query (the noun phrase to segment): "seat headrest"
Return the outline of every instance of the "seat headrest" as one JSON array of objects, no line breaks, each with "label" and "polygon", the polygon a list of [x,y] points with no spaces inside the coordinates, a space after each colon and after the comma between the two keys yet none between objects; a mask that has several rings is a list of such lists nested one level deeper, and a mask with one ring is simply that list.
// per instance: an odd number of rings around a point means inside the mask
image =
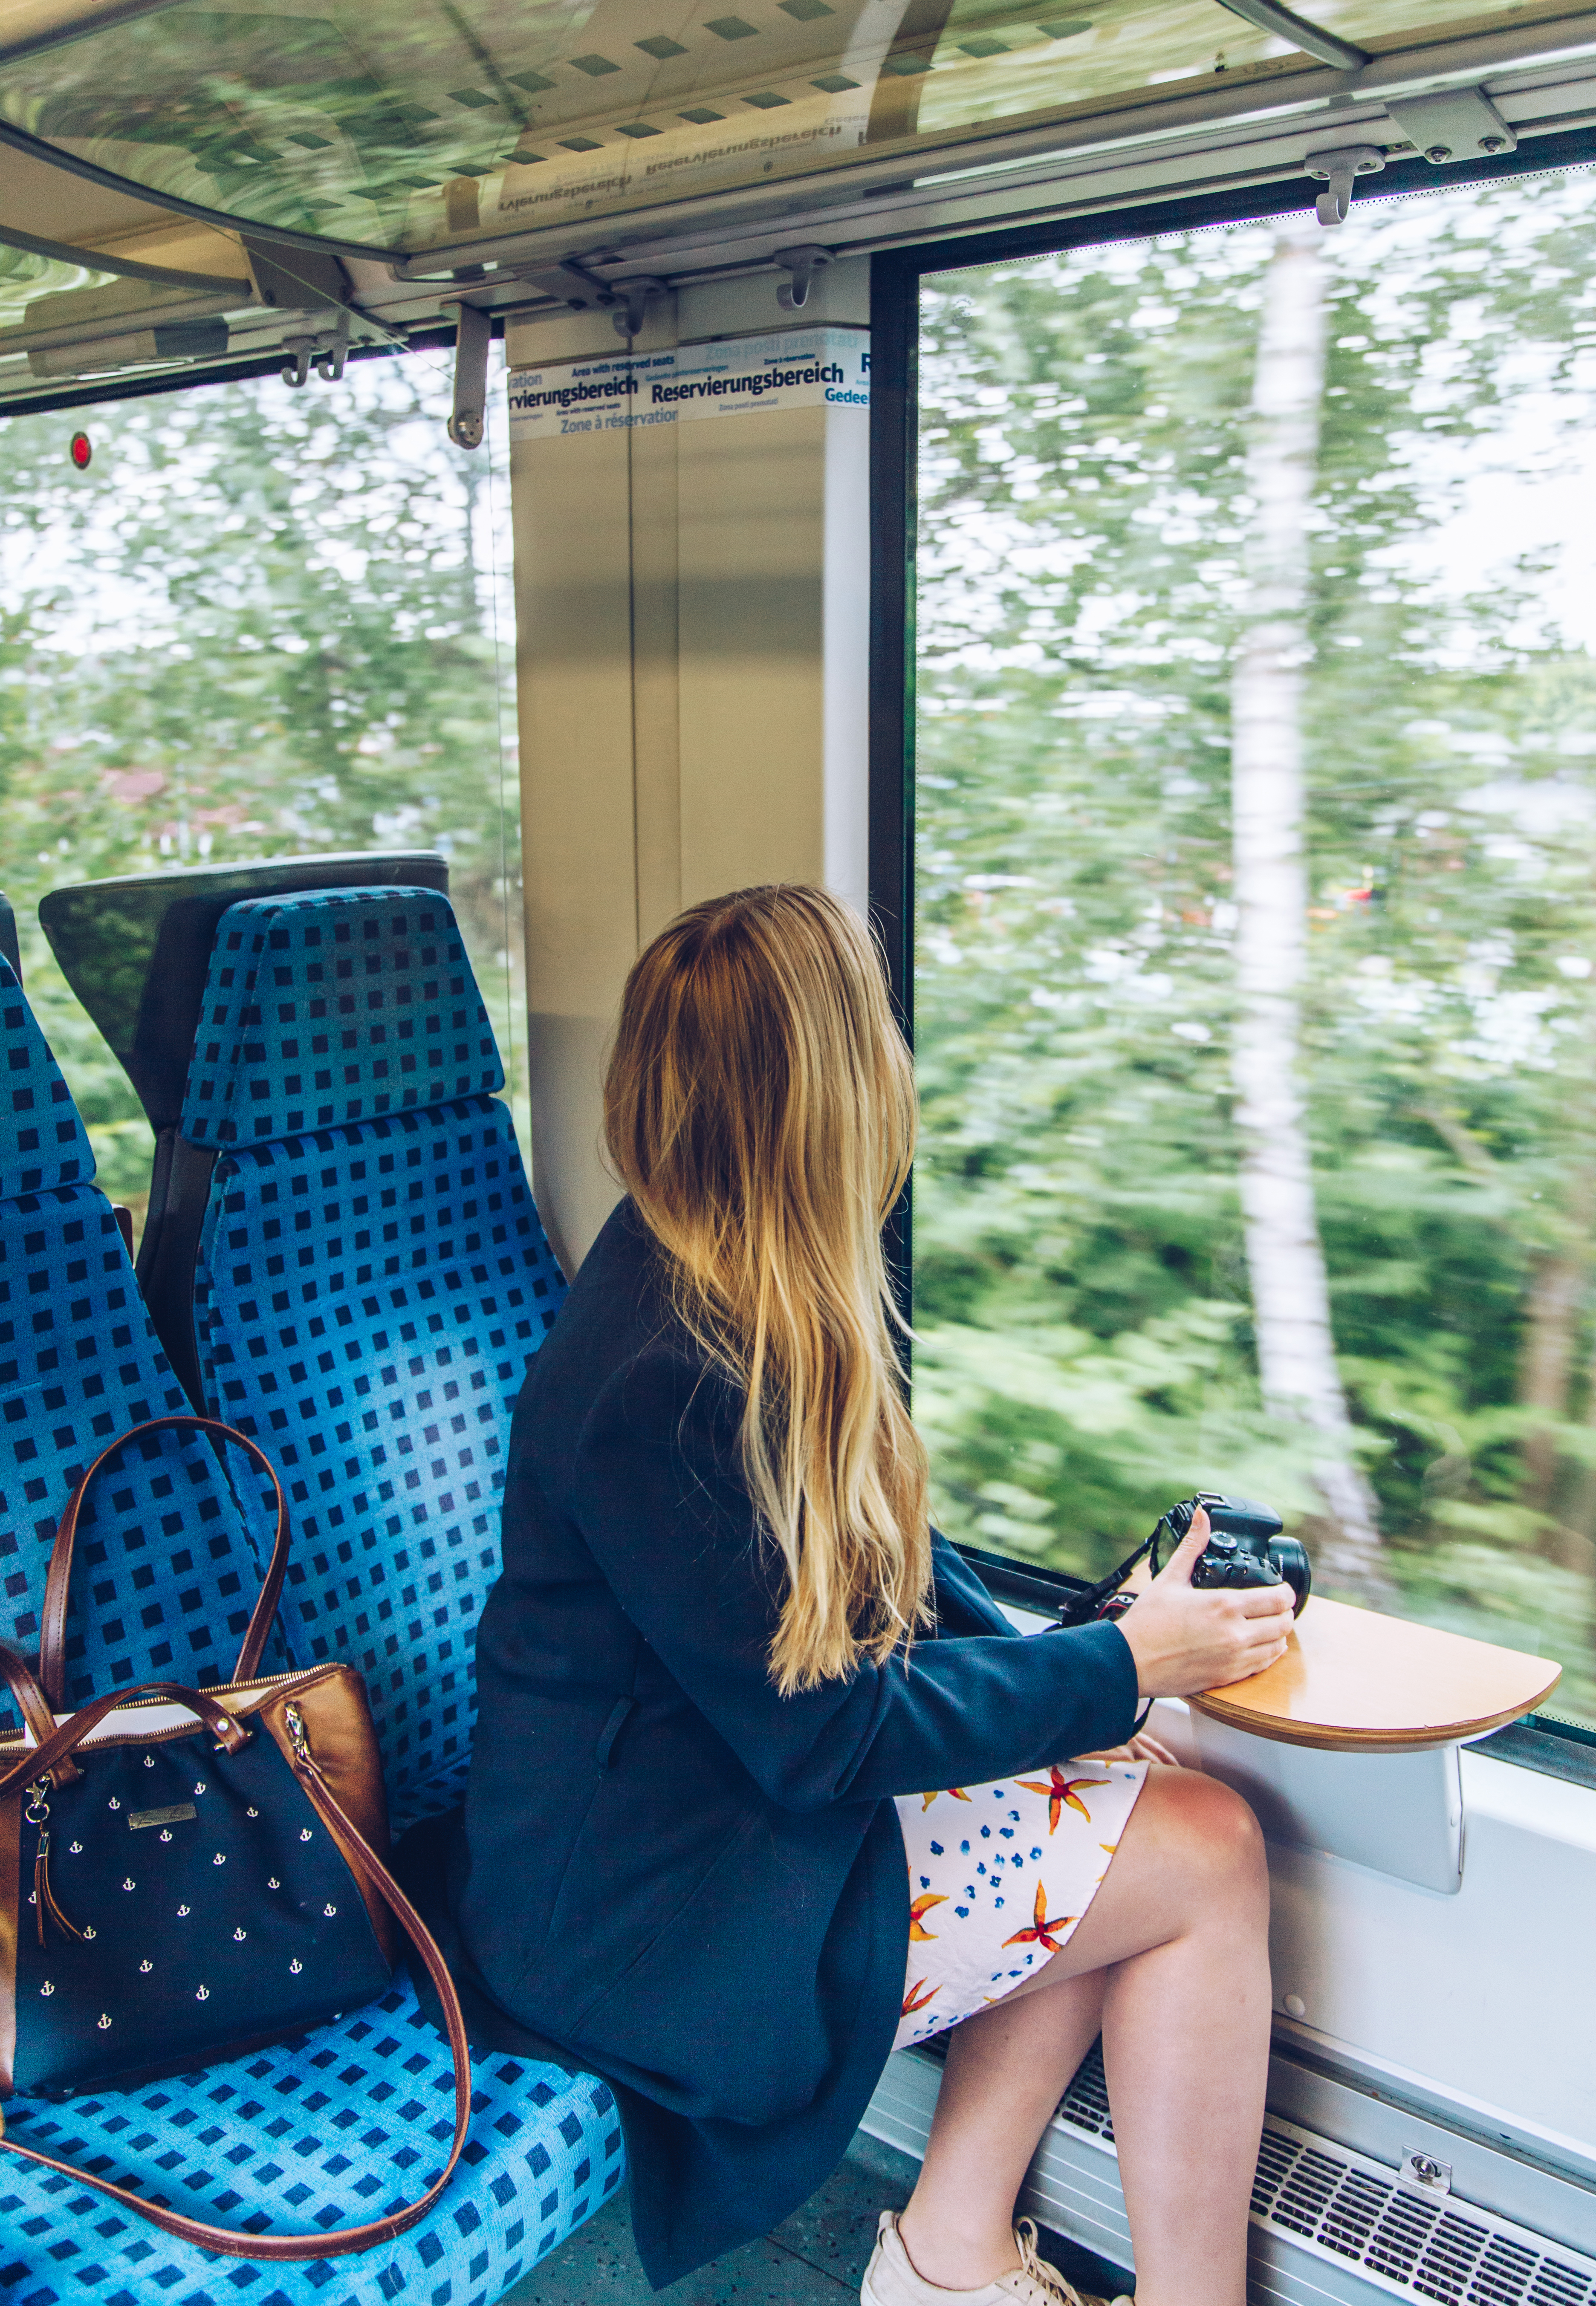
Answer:
[{"label": "seat headrest", "polygon": [[95,1175],[95,1158],[88,1136],[60,1070],[29,1006],[13,968],[0,956],[0,1199],[10,1199],[53,1187],[89,1183]]},{"label": "seat headrest", "polygon": [[197,1147],[254,1143],[499,1090],[506,1080],[491,1025],[448,901],[428,888],[401,887],[312,892],[245,901],[229,907],[218,924],[179,1129]]}]

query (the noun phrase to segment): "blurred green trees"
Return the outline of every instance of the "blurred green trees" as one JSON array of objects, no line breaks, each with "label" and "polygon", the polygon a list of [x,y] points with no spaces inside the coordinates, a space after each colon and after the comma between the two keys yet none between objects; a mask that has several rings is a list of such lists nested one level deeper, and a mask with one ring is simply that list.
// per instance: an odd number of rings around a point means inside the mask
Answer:
[{"label": "blurred green trees", "polygon": [[[1260,1405],[1240,1223],[1228,1044],[1233,994],[1228,731],[1230,653],[1246,578],[1245,423],[1269,228],[1248,226],[938,277],[924,294],[916,1021],[926,1127],[916,1183],[916,1410],[932,1444],[939,1512],[952,1534],[1096,1573],[1111,1565],[1170,1499],[1199,1482],[1269,1496],[1313,1539],[1317,1504],[1303,1438]],[[1596,1719],[1596,1400],[1590,1235],[1596,1192],[1596,631],[1585,476],[1596,323],[1596,197],[1577,176],[1361,208],[1327,243],[1332,264],[1329,361],[1313,523],[1308,733],[1310,976],[1304,1016],[1316,1187],[1340,1364],[1403,1608],[1563,1658],[1563,1703]]]},{"label": "blurred green trees", "polygon": [[[1233,986],[1228,727],[1232,645],[1245,588],[1244,426],[1269,229],[1251,226],[940,277],[925,292],[917,1032],[926,1129],[916,1186],[916,1409],[932,1443],[939,1515],[953,1534],[1076,1567],[1103,1569],[1196,1482],[1269,1496],[1315,1536],[1303,1440],[1260,1405],[1239,1210],[1228,1045]],[[1311,968],[1305,1021],[1319,1222],[1329,1266],[1338,1358],[1402,1607],[1563,1658],[1568,1708],[1596,1720],[1596,492],[1584,477],[1596,390],[1596,198],[1575,176],[1355,209],[1327,243],[1334,298],[1314,521],[1309,720]],[[148,1139],[128,1086],[54,970],[33,914],[56,883],[188,862],[384,842],[445,848],[457,904],[512,1066],[521,1046],[516,787],[508,739],[507,491],[443,440],[444,376],[422,357],[357,366],[345,388],[214,387],[95,411],[88,474],[65,457],[79,415],[11,418],[0,434],[0,882],[21,917],[30,989],[90,1122],[107,1183],[136,1202],[147,1176]]]},{"label": "blurred green trees", "polygon": [[[138,1205],[149,1182],[149,1138],[126,1080],[65,987],[36,924],[38,897],[61,883],[181,865],[371,846],[440,847],[451,860],[451,891],[509,1063],[521,1042],[517,826],[513,744],[512,648],[496,649],[496,614],[508,620],[508,488],[485,455],[465,457],[444,439],[448,365],[424,354],[351,366],[342,385],[292,391],[276,380],[178,392],[68,415],[18,415],[0,426],[0,884],[18,912],[28,989],[90,1123],[107,1190]],[[66,443],[81,423],[95,445],[87,474],[70,465]]]}]

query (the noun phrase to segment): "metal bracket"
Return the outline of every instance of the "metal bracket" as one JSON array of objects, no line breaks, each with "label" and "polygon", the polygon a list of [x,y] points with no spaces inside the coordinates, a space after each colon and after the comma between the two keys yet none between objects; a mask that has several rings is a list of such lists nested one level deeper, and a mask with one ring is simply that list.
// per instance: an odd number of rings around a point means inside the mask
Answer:
[{"label": "metal bracket", "polygon": [[1464,87],[1431,94],[1386,101],[1386,110],[1403,134],[1434,167],[1513,151],[1518,143],[1515,132],[1481,87]]},{"label": "metal bracket", "polygon": [[777,297],[782,310],[800,310],[807,303],[810,285],[816,272],[832,261],[832,252],[829,248],[816,244],[802,244],[774,252],[773,262],[787,271],[789,277],[778,286]]},{"label": "metal bracket", "polygon": [[332,383],[342,380],[350,343],[351,315],[346,307],[340,311],[333,331],[290,337],[283,340],[282,349],[287,356],[281,372],[284,382],[297,389],[307,384],[312,366],[324,382]]},{"label": "metal bracket", "polygon": [[641,278],[618,284],[619,301],[612,313],[612,322],[619,335],[629,344],[642,329],[649,302],[670,293],[666,283],[653,278]]},{"label": "metal bracket", "polygon": [[350,278],[335,255],[265,245],[245,234],[243,237],[243,250],[257,295],[265,305],[281,311],[314,312],[325,308],[342,309],[351,292]]},{"label": "metal bracket", "polygon": [[577,259],[568,259],[552,268],[538,269],[513,268],[516,281],[524,281],[542,294],[566,303],[573,311],[610,307],[617,303],[616,292],[606,284],[587,271]]},{"label": "metal bracket", "polygon": [[1451,2164],[1439,2161],[1421,2149],[1412,2148],[1404,2151],[1397,2173],[1398,2183],[1436,2197],[1450,2194],[1453,2182],[1453,2169]]},{"label": "metal bracket", "polygon": [[473,451],[482,444],[485,431],[488,360],[492,322],[490,312],[463,301],[458,306],[453,405],[447,428],[449,439],[460,448]]},{"label": "metal bracket", "polygon": [[1307,175],[1326,182],[1327,189],[1318,195],[1316,211],[1320,226],[1332,226],[1345,221],[1350,207],[1355,177],[1382,170],[1387,163],[1382,149],[1370,145],[1356,145],[1309,154],[1303,165]]}]

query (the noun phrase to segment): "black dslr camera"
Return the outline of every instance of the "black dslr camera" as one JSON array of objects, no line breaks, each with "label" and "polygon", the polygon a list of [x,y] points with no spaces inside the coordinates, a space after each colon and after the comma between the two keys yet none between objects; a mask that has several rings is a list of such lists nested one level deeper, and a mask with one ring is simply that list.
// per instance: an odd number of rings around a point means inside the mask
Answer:
[{"label": "black dslr camera", "polygon": [[1160,1542],[1166,1538],[1177,1546],[1190,1531],[1196,1509],[1206,1508],[1210,1523],[1210,1538],[1192,1570],[1193,1587],[1231,1589],[1289,1584],[1294,1595],[1293,1616],[1300,1615],[1311,1590],[1310,1559],[1299,1540],[1282,1534],[1282,1518],[1270,1507],[1250,1500],[1200,1491],[1167,1509],[1145,1542],[1106,1578],[1071,1597],[1059,1619],[1066,1627],[1118,1616],[1132,1606],[1135,1596],[1122,1590],[1128,1576],[1146,1556],[1154,1576],[1160,1570]]},{"label": "black dslr camera", "polygon": [[[1197,1507],[1207,1508],[1211,1534],[1193,1569],[1191,1582],[1194,1587],[1244,1588],[1287,1583],[1294,1593],[1293,1615],[1300,1615],[1311,1590],[1311,1568],[1306,1551],[1299,1540],[1282,1534],[1282,1518],[1268,1507],[1251,1500],[1201,1492],[1170,1507],[1160,1522],[1177,1545],[1188,1533]],[[1157,1530],[1150,1549],[1155,1575],[1158,1566]]]}]

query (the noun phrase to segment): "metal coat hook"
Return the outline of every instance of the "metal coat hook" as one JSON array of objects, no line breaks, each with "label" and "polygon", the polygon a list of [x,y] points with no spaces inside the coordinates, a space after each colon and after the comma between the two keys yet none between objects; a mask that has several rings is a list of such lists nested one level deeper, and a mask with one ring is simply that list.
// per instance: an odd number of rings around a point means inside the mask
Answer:
[{"label": "metal coat hook", "polygon": [[339,313],[337,327],[329,339],[321,334],[295,336],[284,339],[282,348],[286,356],[281,373],[284,382],[296,389],[305,387],[313,367],[324,382],[338,382],[344,373],[350,339],[350,315],[346,309]]},{"label": "metal coat hook", "polygon": [[349,312],[346,310],[340,312],[331,343],[322,347],[316,361],[317,372],[324,382],[331,384],[342,380],[349,347],[350,322]]},{"label": "metal coat hook", "polygon": [[1307,175],[1326,182],[1327,189],[1317,196],[1316,211],[1320,226],[1332,226],[1344,222],[1349,212],[1354,181],[1360,175],[1384,170],[1385,154],[1379,147],[1359,145],[1310,153],[1303,163]]},{"label": "metal coat hook", "polygon": [[780,306],[785,310],[800,310],[807,303],[811,283],[816,272],[832,260],[832,251],[818,244],[802,244],[773,252],[773,262],[787,271],[789,278],[778,286],[777,297]]},{"label": "metal coat hook", "polygon": [[651,277],[616,284],[617,293],[621,301],[612,313],[613,324],[618,333],[629,344],[642,328],[649,301],[670,293],[665,283]]}]

